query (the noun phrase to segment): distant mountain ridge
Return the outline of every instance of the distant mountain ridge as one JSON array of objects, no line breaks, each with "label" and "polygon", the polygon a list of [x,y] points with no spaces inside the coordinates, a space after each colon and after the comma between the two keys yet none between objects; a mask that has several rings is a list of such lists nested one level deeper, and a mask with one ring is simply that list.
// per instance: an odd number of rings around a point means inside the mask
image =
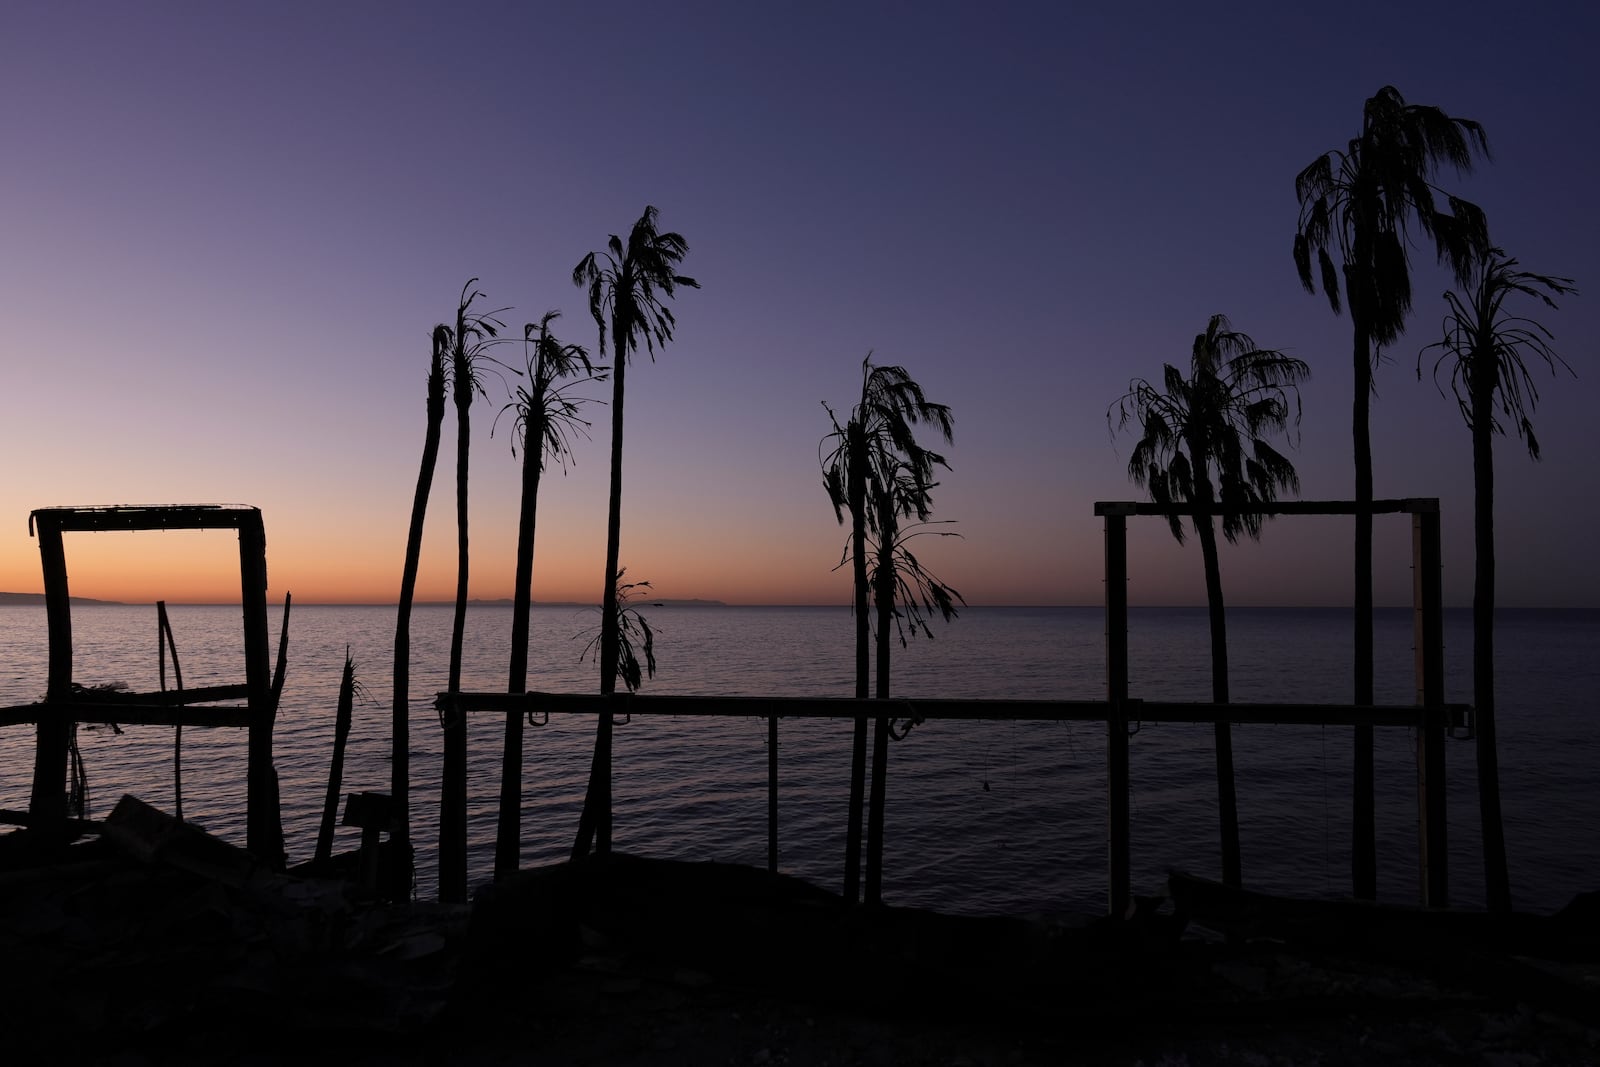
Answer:
[{"label": "distant mountain ridge", "polygon": [[[30,593],[0,592],[0,606],[43,606],[45,602],[45,596],[41,593]],[[90,598],[70,597],[70,602],[74,604],[93,605],[121,605],[122,602],[114,601],[98,600]]]}]

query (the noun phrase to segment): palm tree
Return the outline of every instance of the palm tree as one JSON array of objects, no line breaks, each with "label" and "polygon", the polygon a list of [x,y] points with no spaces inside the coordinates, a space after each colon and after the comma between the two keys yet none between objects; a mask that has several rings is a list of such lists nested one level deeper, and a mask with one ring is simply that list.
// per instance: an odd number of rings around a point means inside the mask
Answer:
[{"label": "palm tree", "polygon": [[[1227,317],[1215,314],[1193,344],[1188,377],[1171,363],[1164,366],[1161,388],[1144,379],[1135,379],[1115,406],[1115,431],[1135,421],[1142,432],[1129,460],[1129,477],[1162,506],[1192,505],[1192,524],[1201,546],[1210,622],[1213,703],[1230,702],[1225,611],[1213,514],[1220,512],[1223,536],[1232,544],[1242,533],[1259,540],[1263,522],[1259,507],[1276,499],[1280,488],[1298,492],[1299,482],[1292,463],[1265,439],[1299,420],[1298,384],[1310,375],[1307,365],[1278,351],[1259,349],[1248,335],[1232,331]],[[1214,724],[1224,882],[1239,887],[1242,878],[1230,724],[1219,720]],[[1167,515],[1173,536],[1182,544],[1185,534],[1180,515]]]},{"label": "palm tree", "polygon": [[[1433,178],[1442,163],[1462,174],[1470,172],[1476,154],[1488,158],[1487,138],[1478,122],[1452,117],[1436,107],[1408,105],[1393,86],[1385,86],[1365,102],[1361,132],[1345,146],[1322,154],[1297,175],[1295,185],[1300,208],[1293,252],[1300,281],[1314,293],[1318,279],[1336,315],[1341,309],[1341,277],[1353,327],[1354,398],[1352,424],[1355,461],[1356,540],[1355,549],[1355,704],[1368,706],[1373,700],[1372,633],[1372,466],[1369,425],[1373,367],[1380,351],[1400,338],[1411,306],[1409,250],[1412,228],[1433,241],[1439,262],[1448,263],[1463,286],[1474,252],[1488,245],[1486,221],[1479,208],[1436,187]],[[1360,726],[1355,731],[1353,876],[1355,896],[1371,900],[1375,895],[1372,727]],[[1442,196],[1449,211],[1438,208]]]},{"label": "palm tree", "polygon": [[[917,444],[912,428],[922,422],[932,423],[949,442],[953,427],[948,406],[927,402],[922,390],[902,366],[873,366],[870,351],[863,362],[861,397],[842,426],[837,415],[824,403],[833,428],[821,444],[824,484],[840,524],[848,511],[852,527],[848,553],[853,565],[854,612],[856,631],[856,698],[869,697],[870,628],[867,535],[869,526],[876,530],[876,510],[869,507],[869,481],[900,472],[911,481],[905,495],[913,513],[926,518],[934,466],[948,466],[942,456]],[[867,720],[858,716],[854,729],[845,868],[845,895],[853,902],[860,898],[861,821],[865,783]]]},{"label": "palm tree", "polygon": [[441,323],[432,330],[432,354],[427,382],[427,418],[424,447],[413,501],[398,606],[393,663],[392,744],[391,791],[394,815],[391,836],[408,876],[412,866],[409,832],[409,697],[410,623],[426,514],[438,453],[445,408],[446,357],[450,347],[450,329]]},{"label": "palm tree", "polygon": [[1493,651],[1495,588],[1493,437],[1506,432],[1503,415],[1535,461],[1541,452],[1529,417],[1539,398],[1523,355],[1537,357],[1554,373],[1558,367],[1572,369],[1552,348],[1553,334],[1537,321],[1505,312],[1506,299],[1519,295],[1537,298],[1552,310],[1558,307],[1552,297],[1576,293],[1571,278],[1541,275],[1518,269],[1518,261],[1491,247],[1473,264],[1473,275],[1464,295],[1448,291],[1443,339],[1423,350],[1440,350],[1433,369],[1436,382],[1442,365],[1449,361],[1451,389],[1472,436],[1475,540],[1473,682],[1477,746],[1477,759],[1487,904],[1491,912],[1511,911],[1508,865],[1499,794]]},{"label": "palm tree", "polygon": [[[516,561],[508,693],[526,693],[534,544],[540,479],[548,459],[565,466],[573,432],[585,433],[589,424],[577,415],[582,400],[569,395],[564,380],[583,371],[581,382],[602,380],[581,345],[561,343],[549,328],[559,312],[547,312],[538,323],[525,324],[524,336],[527,385],[519,388],[514,402],[505,409],[517,412],[512,445],[515,454],[519,430],[523,461]],[[521,773],[523,742],[523,717],[520,711],[507,712],[494,877],[503,878],[518,869],[520,849]]]},{"label": "palm tree", "polygon": [[[478,279],[470,279],[463,288],[450,341],[452,397],[457,416],[456,488],[458,547],[457,581],[450,652],[448,686],[450,692],[461,691],[461,671],[469,571],[468,488],[470,437],[470,406],[475,395],[484,395],[481,371],[494,362],[487,352],[498,340],[498,332],[505,324],[495,316],[508,309],[482,313],[472,311],[472,305],[484,294],[473,288]],[[442,902],[463,902],[466,897],[466,814],[465,791],[466,738],[465,717],[458,711],[451,711],[444,722],[444,787],[441,794],[440,865],[439,897]]]},{"label": "palm tree", "polygon": [[[600,350],[604,352],[609,319],[612,348],[612,436],[605,580],[603,592],[600,656],[602,696],[613,695],[619,660],[620,626],[618,599],[625,377],[629,356],[642,340],[653,361],[656,349],[672,339],[676,319],[664,300],[673,297],[679,285],[699,289],[698,281],[675,272],[689,249],[686,240],[675,232],[658,232],[656,207],[647,206],[634,224],[625,246],[617,234],[610,235],[605,251],[588,253],[573,270],[574,285],[587,289],[591,314],[599,328]],[[609,852],[611,840],[610,769],[612,721],[609,712],[600,714],[589,785],[573,853],[574,859],[588,853],[592,845],[599,852]]]}]

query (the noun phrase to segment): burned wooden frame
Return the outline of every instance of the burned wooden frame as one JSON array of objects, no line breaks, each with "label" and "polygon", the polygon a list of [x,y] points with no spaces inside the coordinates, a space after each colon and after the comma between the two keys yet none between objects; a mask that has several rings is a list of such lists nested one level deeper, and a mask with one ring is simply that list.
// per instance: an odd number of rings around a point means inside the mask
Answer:
[{"label": "burned wooden frame", "polygon": [[[38,509],[29,514],[30,533],[38,538],[42,561],[49,647],[47,691],[44,702],[0,711],[0,723],[36,722],[36,754],[29,813],[30,826],[43,830],[66,823],[66,801],[63,789],[72,727],[76,723],[122,723],[247,728],[247,848],[259,857],[280,868],[284,858],[277,776],[273,766],[272,737],[278,700],[269,653],[265,537],[260,509],[237,505],[162,505],[154,506],[65,507]],[[74,687],[71,607],[63,534],[70,532],[201,530],[230,529],[238,531],[245,684],[153,694],[87,693]],[[242,699],[245,706],[209,706],[212,701]]]}]

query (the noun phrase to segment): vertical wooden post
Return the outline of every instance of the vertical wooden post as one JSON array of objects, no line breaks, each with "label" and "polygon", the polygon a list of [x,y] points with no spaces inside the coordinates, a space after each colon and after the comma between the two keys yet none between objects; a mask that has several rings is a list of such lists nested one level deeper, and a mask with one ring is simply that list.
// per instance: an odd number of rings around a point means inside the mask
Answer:
[{"label": "vertical wooden post", "polygon": [[1129,755],[1126,703],[1128,695],[1127,588],[1126,514],[1105,514],[1105,616],[1107,651],[1107,752],[1109,907],[1112,917],[1125,915],[1131,896],[1130,808],[1129,801]]},{"label": "vertical wooden post", "polygon": [[36,728],[35,766],[29,810],[35,827],[40,829],[57,824],[66,817],[65,779],[72,723],[65,712],[48,706],[52,702],[69,700],[73,680],[73,659],[70,605],[62,531],[60,526],[49,514],[35,513],[32,518],[41,553],[47,615],[49,657],[46,708],[42,709]]},{"label": "vertical wooden post", "polygon": [[1423,500],[1413,512],[1414,655],[1416,676],[1416,701],[1424,710],[1417,734],[1419,881],[1421,903],[1425,907],[1448,906],[1448,846],[1446,821],[1443,636],[1440,515],[1437,500]]},{"label": "vertical wooden post", "polygon": [[466,715],[452,699],[441,715],[443,734],[443,757],[440,808],[438,898],[441,903],[464,903],[467,898],[467,787],[466,783],[467,757]]},{"label": "vertical wooden post", "polygon": [[768,764],[768,872],[776,873],[778,866],[778,716],[768,715],[768,742],[767,746]]},{"label": "vertical wooden post", "polygon": [[264,527],[258,510],[254,510],[239,523],[239,542],[245,669],[251,722],[247,746],[247,849],[276,869],[282,869],[285,861],[277,776],[273,763],[273,733],[276,713],[267,622],[267,571]]},{"label": "vertical wooden post", "polygon": [[[494,879],[500,880],[515,874],[521,867],[521,824],[523,797],[522,770],[524,757],[525,715],[530,713],[522,706],[506,712],[502,757],[502,766],[495,850]],[[525,691],[525,686],[512,692]]]}]

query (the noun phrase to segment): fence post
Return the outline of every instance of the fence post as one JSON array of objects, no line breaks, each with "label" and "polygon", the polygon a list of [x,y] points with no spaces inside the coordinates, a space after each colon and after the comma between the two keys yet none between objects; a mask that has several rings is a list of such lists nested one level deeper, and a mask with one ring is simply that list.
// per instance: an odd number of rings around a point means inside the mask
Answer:
[{"label": "fence post", "polygon": [[1124,916],[1131,897],[1130,810],[1129,799],[1129,752],[1126,702],[1128,697],[1127,584],[1126,515],[1107,512],[1105,516],[1105,615],[1107,650],[1107,751],[1109,902],[1111,916]]},{"label": "fence post", "polygon": [[768,866],[769,872],[776,873],[778,866],[778,716],[769,714],[768,719]]},{"label": "fence post", "polygon": [[50,703],[69,700],[73,677],[73,656],[69,593],[61,525],[48,515],[36,513],[31,518],[36,524],[43,571],[49,642],[49,657],[46,707],[41,710],[36,728],[35,766],[29,812],[35,827],[54,826],[67,815],[65,783],[72,722],[64,710],[50,707]]},{"label": "fence post", "polygon": [[1436,499],[1417,501],[1412,515],[1413,537],[1414,654],[1416,681],[1416,702],[1423,708],[1417,735],[1419,870],[1420,899],[1424,907],[1448,907],[1448,848],[1446,819],[1443,638],[1440,516]]},{"label": "fence post", "polygon": [[267,599],[268,579],[264,528],[259,510],[252,510],[238,525],[245,666],[251,722],[247,745],[247,849],[275,869],[282,869],[285,862],[278,783],[273,761],[273,734],[276,711],[267,621]]}]

